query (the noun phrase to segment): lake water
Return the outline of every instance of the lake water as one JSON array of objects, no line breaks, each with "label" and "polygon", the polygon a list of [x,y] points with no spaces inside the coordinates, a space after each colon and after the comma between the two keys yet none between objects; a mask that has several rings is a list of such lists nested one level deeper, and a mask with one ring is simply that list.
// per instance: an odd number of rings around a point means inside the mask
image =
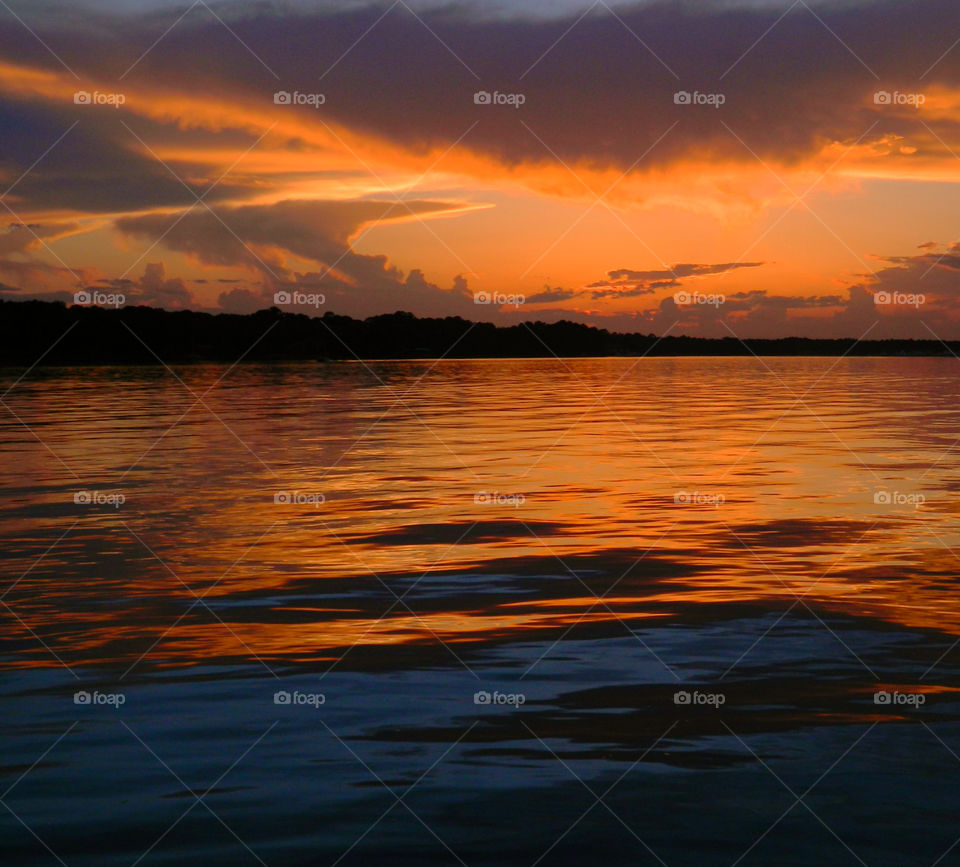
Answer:
[{"label": "lake water", "polygon": [[956,359],[649,359],[444,361],[32,370],[1,372],[0,434],[4,571],[0,617],[0,863],[89,865],[650,864],[681,865],[960,865],[960,500],[960,378]]}]

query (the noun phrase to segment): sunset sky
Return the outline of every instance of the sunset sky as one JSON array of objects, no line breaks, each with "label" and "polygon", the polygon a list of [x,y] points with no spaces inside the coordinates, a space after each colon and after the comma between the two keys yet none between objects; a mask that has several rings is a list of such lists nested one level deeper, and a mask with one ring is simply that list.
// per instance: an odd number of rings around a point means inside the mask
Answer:
[{"label": "sunset sky", "polygon": [[[0,287],[4,298],[72,298],[83,287],[125,294],[127,304],[247,312],[270,306],[279,290],[324,294],[325,305],[301,311],[362,316],[399,310],[498,321],[572,319],[616,330],[737,337],[814,336],[960,338],[960,25],[955,0],[834,2],[490,3],[312,3],[8,0],[0,5],[0,178],[5,227],[0,234]],[[478,104],[476,93],[499,94],[504,103]],[[475,304],[475,293],[494,294],[494,304]],[[677,305],[677,292],[702,303]]]}]

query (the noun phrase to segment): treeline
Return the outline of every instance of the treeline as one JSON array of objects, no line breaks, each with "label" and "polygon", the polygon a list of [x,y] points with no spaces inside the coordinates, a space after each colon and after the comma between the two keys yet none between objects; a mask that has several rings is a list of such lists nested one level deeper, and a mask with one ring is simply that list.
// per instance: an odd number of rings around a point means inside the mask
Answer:
[{"label": "treeline", "polygon": [[[275,307],[247,315],[185,311],[172,312],[150,307],[99,308],[64,305],[60,302],[0,301],[0,365],[32,365],[43,353],[42,365],[107,364],[154,364],[162,362],[321,360],[389,358],[568,357],[657,355],[661,356],[812,355],[948,355],[950,350],[936,340],[897,340],[867,341],[796,338],[738,340],[732,337],[717,339],[615,333],[574,322],[530,322],[509,326],[471,322],[460,317],[422,318],[402,312],[359,319],[328,313],[321,318],[283,312]],[[952,343],[949,348],[960,355],[960,343]]]}]

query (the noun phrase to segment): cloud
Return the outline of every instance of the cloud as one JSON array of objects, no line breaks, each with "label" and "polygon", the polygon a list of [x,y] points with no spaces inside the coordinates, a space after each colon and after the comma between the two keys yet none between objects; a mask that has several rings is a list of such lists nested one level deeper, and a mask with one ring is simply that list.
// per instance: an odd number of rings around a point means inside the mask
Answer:
[{"label": "cloud", "polygon": [[349,247],[350,238],[365,226],[408,214],[429,215],[456,209],[459,205],[441,202],[408,201],[402,213],[390,203],[375,201],[295,200],[266,205],[222,206],[215,208],[197,208],[177,213],[124,217],[116,220],[116,227],[125,234],[163,241],[167,248],[193,256],[204,264],[223,266],[243,265],[261,271],[269,277],[286,270],[276,253],[283,250],[303,259],[323,264],[344,273],[384,272],[388,267],[384,257],[355,254]]},{"label": "cloud", "polygon": [[34,291],[26,290],[0,283],[0,299],[8,301],[28,301],[61,302],[67,304],[73,303],[73,293],[64,290],[54,291]]},{"label": "cloud", "polygon": [[652,281],[665,280],[669,278],[676,280],[686,277],[697,276],[705,276],[723,273],[742,268],[749,268],[758,267],[768,263],[762,262],[733,262],[735,263],[712,264],[677,264],[666,270],[656,270],[638,271],[627,269],[619,269],[607,272],[610,283],[648,283]]},{"label": "cloud", "polygon": [[[424,9],[418,19],[402,3],[312,8],[244,2],[229,5],[228,28],[200,8],[183,18],[118,84],[117,75],[134,61],[178,16],[172,11],[139,15],[93,15],[79,28],[76,12],[49,7],[33,24],[72,67],[84,69],[83,89],[125,92],[123,109],[72,104],[78,81],[29,41],[12,15],[0,19],[0,54],[7,66],[0,78],[0,131],[5,139],[2,167],[14,178],[76,120],[82,120],[18,186],[19,203],[29,212],[59,208],[98,212],[181,206],[210,188],[210,203],[274,196],[319,171],[356,183],[370,174],[362,163],[411,170],[428,154],[448,151],[444,167],[488,180],[493,174],[558,194],[583,196],[583,176],[632,170],[612,194],[640,203],[652,196],[656,172],[680,165],[748,166],[764,177],[813,163],[825,168],[850,147],[839,168],[889,177],[948,170],[960,141],[960,54],[948,51],[955,22],[954,0],[865,1],[783,9],[765,4],[648,3],[545,17],[487,13],[463,4]],[[263,66],[275,71],[286,92],[325,93],[322,108],[273,104],[276,81]],[[874,93],[907,91],[923,69],[923,106],[876,103]],[[522,110],[474,104],[473,93],[479,90],[524,93]],[[724,92],[723,109],[675,103],[676,92]],[[234,156],[255,143],[258,147],[213,187]],[[714,187],[733,201],[745,195],[716,179]]]},{"label": "cloud", "polygon": [[557,287],[553,288],[545,286],[543,291],[534,294],[526,297],[525,301],[529,304],[550,303],[572,299],[582,294],[582,290],[574,290]]},{"label": "cloud", "polygon": [[126,306],[141,305],[164,308],[170,310],[193,309],[199,306],[198,301],[183,279],[178,277],[168,278],[165,265],[161,263],[150,263],[145,266],[144,275],[138,280],[132,280],[127,278],[98,280],[95,287],[87,287],[102,291],[106,288],[124,294]]},{"label": "cloud", "polygon": [[[221,206],[213,209],[199,208],[176,214],[157,214],[120,218],[115,225],[123,234],[160,242],[168,249],[191,256],[206,266],[242,266],[257,275],[264,285],[259,291],[240,289],[220,294],[220,303],[232,310],[249,310],[253,305],[270,306],[275,291],[297,289],[327,296],[328,308],[358,316],[399,309],[434,315],[476,315],[477,309],[463,279],[457,279],[451,289],[442,289],[426,280],[419,269],[404,275],[385,256],[359,254],[352,249],[351,238],[363,228],[384,219],[401,217],[400,210],[380,201],[284,201],[269,205]],[[423,217],[442,214],[462,206],[452,203],[410,200],[403,211]],[[297,260],[321,266],[322,271],[297,270]]]},{"label": "cloud", "polygon": [[[72,91],[78,90],[76,80],[68,76],[63,79],[63,99],[50,103],[7,94],[0,102],[0,131],[4,144],[0,162],[0,170],[14,181],[20,176],[8,202],[16,213],[45,214],[98,214],[176,206],[195,201],[215,181],[203,161],[171,160],[165,165],[139,143],[131,129],[156,141],[155,137],[124,112],[129,129],[115,117],[104,116],[101,110],[91,109],[93,116],[78,115],[78,106],[72,104]],[[227,177],[208,193],[208,202],[251,195],[251,187],[241,179]],[[3,69],[0,75],[18,75],[17,70]],[[39,156],[45,153],[43,160],[30,169]]]},{"label": "cloud", "polygon": [[684,285],[683,280],[687,278],[698,278],[727,273],[738,269],[759,267],[767,262],[735,262],[718,264],[678,264],[663,270],[646,270],[616,269],[607,272],[607,279],[590,284],[586,287],[592,299],[625,298],[654,294],[659,289],[680,287]]},{"label": "cloud", "polygon": [[196,300],[182,279],[178,278],[167,279],[165,267],[162,263],[147,264],[145,272],[137,288],[136,298],[138,303],[170,309],[187,309],[196,304]]},{"label": "cloud", "polygon": [[773,294],[765,290],[739,291],[722,296],[720,303],[677,304],[673,295],[663,299],[657,309],[638,314],[651,330],[661,334],[669,327],[671,332],[720,337],[730,336],[751,337],[796,334],[821,337],[868,337],[872,339],[902,338],[960,340],[960,242],[942,247],[929,241],[919,246],[920,254],[876,257],[887,265],[847,286],[842,293],[801,295]]},{"label": "cloud", "polygon": [[218,297],[218,307],[227,312],[242,314],[253,313],[275,305],[272,297],[266,289],[256,292],[242,288],[235,288],[227,292],[221,292]]},{"label": "cloud", "polygon": [[29,284],[31,290],[46,289],[65,281],[72,283],[94,278],[94,268],[71,268],[64,264],[52,264],[37,255],[55,240],[85,231],[77,222],[59,222],[40,224],[26,224],[13,221],[4,231],[0,231],[0,274],[20,284]]},{"label": "cloud", "polygon": [[[850,287],[851,297],[855,295],[860,299],[863,312],[870,310],[880,323],[880,332],[885,336],[898,336],[928,339],[937,336],[946,339],[958,339],[960,335],[960,243],[952,243],[942,247],[933,241],[919,245],[922,252],[911,256],[886,256],[877,258],[888,265],[873,273],[862,275],[863,281]],[[848,312],[839,322],[848,327],[856,324]]]},{"label": "cloud", "polygon": [[[542,16],[442,3],[413,15],[402,4],[294,5],[239,1],[222,7],[229,29],[200,7],[177,22],[181,9],[115,14],[46,4],[30,24],[82,78],[79,83],[10,16],[0,16],[0,172],[8,206],[31,228],[0,231],[0,278],[35,292],[59,289],[76,278],[42,250],[42,244],[83,230],[89,216],[112,220],[123,235],[149,240],[205,266],[243,268],[249,277],[218,294],[225,310],[270,303],[274,290],[299,286],[327,295],[329,309],[361,315],[397,309],[477,317],[465,279],[440,288],[416,268],[404,273],[385,256],[359,253],[351,244],[391,203],[371,200],[372,191],[413,189],[429,165],[431,190],[408,204],[423,219],[458,213],[464,191],[509,183],[555,197],[582,197],[595,187],[618,204],[699,206],[688,190],[747,208],[784,195],[777,178],[829,170],[833,176],[955,179],[953,151],[960,147],[960,51],[951,51],[955,0],[830,2],[787,10],[768,4],[646,3]],[[629,320],[649,329],[678,321],[689,329],[722,329],[723,316],[748,329],[857,329],[879,315],[878,331],[923,328],[918,311],[877,309],[873,294],[897,287],[923,288],[927,305],[950,328],[960,250],[924,243],[918,255],[883,258],[877,275],[861,275],[838,296],[732,292],[721,309],[677,309],[671,291],[715,275],[764,263],[679,264],[667,269],[615,268],[605,279],[580,288],[543,287],[527,303],[559,305],[637,298],[659,303]],[[133,296],[174,308],[195,303],[187,285],[157,263],[128,288]],[[122,109],[74,103],[75,91],[121,91],[126,101]],[[325,91],[322,108],[275,104],[273,94],[279,88],[292,92]],[[476,104],[472,94],[478,90],[524,93],[523,109]],[[675,102],[676,91],[721,92],[726,96],[722,109]],[[907,92],[922,87],[923,107],[874,101],[874,92]],[[101,275],[88,267],[76,272],[88,284]],[[411,215],[398,205],[391,218]]]}]

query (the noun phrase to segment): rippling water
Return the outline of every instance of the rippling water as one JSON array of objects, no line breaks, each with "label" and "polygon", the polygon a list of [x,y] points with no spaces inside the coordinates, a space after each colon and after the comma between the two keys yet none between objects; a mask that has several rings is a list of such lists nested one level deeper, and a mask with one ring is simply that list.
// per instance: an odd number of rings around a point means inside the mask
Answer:
[{"label": "rippling water", "polygon": [[163,368],[3,371],[0,439],[3,461],[0,747],[0,857],[10,864],[581,864],[586,857],[649,864],[960,864],[960,697],[959,605],[960,380],[955,359],[699,359],[508,360]]}]

